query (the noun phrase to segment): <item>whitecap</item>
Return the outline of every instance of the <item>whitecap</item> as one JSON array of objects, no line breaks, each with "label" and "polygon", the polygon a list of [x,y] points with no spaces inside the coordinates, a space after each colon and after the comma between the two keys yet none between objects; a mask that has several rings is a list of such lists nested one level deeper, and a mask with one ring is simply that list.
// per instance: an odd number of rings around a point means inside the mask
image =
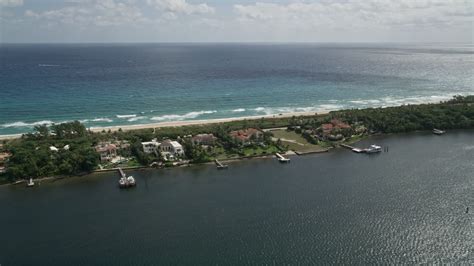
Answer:
[{"label": "whitecap", "polygon": [[0,125],[3,128],[22,127],[31,127],[39,125],[45,125],[43,124],[50,125],[54,123],[55,122],[48,120],[42,120],[44,121],[39,121],[30,123],[19,121],[11,123],[8,123]]},{"label": "whitecap", "polygon": [[147,117],[144,116],[140,116],[138,117],[134,117],[127,120],[127,121],[132,122],[144,119]]},{"label": "whitecap", "polygon": [[247,110],[244,108],[240,108],[232,110],[232,112],[244,112]]},{"label": "whitecap", "polygon": [[113,120],[108,118],[96,118],[90,121],[97,122],[109,122],[109,123],[113,122]]},{"label": "whitecap", "polygon": [[152,117],[151,120],[156,121],[179,121],[189,119],[193,119],[205,114],[212,114],[218,112],[216,111],[200,111],[196,112],[191,112],[183,115],[179,115],[175,114],[167,115]]},{"label": "whitecap", "polygon": [[58,67],[61,65],[51,64],[38,64],[39,67]]},{"label": "whitecap", "polygon": [[138,115],[135,114],[131,114],[133,115],[116,115],[117,118],[123,118],[123,119],[136,117]]}]

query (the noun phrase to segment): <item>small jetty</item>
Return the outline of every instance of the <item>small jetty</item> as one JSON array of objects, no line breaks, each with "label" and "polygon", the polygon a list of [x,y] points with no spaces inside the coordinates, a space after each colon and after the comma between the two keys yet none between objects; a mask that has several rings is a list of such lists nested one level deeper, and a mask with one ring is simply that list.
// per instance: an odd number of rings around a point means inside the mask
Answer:
[{"label": "small jetty", "polygon": [[216,159],[215,158],[215,162],[217,169],[221,170],[222,169],[227,169],[228,167],[228,165],[224,164],[223,164],[219,161]]},{"label": "small jetty", "polygon": [[119,182],[119,187],[122,188],[127,188],[134,187],[136,186],[136,182],[133,176],[129,176],[127,177],[123,170],[120,168],[118,168],[118,172],[119,172],[121,177],[118,182]]},{"label": "small jetty", "polygon": [[358,148],[345,144],[340,144],[340,146],[351,150],[352,151],[356,153],[368,153],[366,154],[377,153],[382,152],[382,147],[374,144],[369,146],[369,147],[364,149]]},{"label": "small jetty", "polygon": [[28,181],[26,186],[29,187],[34,187],[35,185],[35,183],[31,177],[29,180],[30,181]]},{"label": "small jetty", "polygon": [[279,153],[277,153],[275,154],[277,158],[280,163],[289,163],[290,161],[290,159],[285,157]]},{"label": "small jetty", "polygon": [[433,131],[432,129],[433,134],[438,135],[442,135],[446,133],[447,132],[439,129],[434,128]]}]

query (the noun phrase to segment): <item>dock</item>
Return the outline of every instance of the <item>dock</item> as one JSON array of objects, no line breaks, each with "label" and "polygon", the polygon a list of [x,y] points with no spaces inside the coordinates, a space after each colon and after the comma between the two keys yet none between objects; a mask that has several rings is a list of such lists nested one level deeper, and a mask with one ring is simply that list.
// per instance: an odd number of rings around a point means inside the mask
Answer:
[{"label": "dock", "polygon": [[345,144],[340,144],[340,146],[350,150],[356,153],[365,153],[365,150],[363,149],[358,148]]},{"label": "dock", "polygon": [[122,178],[126,178],[126,176],[124,172],[121,168],[118,168],[117,170],[121,176]]},{"label": "dock", "polygon": [[124,171],[120,168],[117,169],[121,177],[118,182],[120,188],[126,188],[135,187],[136,185],[136,181],[134,177],[132,176],[127,177]]},{"label": "dock", "polygon": [[[363,149],[358,148],[345,144],[340,144],[341,147],[348,149],[356,153],[367,153],[369,154],[374,153],[378,153],[382,151],[382,147],[374,144],[367,148]],[[387,149],[384,151],[388,151],[388,147]]]},{"label": "dock", "polygon": [[283,163],[287,163],[290,162],[290,159],[285,157],[279,153],[277,153],[275,154],[279,162]]},{"label": "dock", "polygon": [[356,149],[355,147],[345,144],[340,144],[340,146],[351,150]]},{"label": "dock", "polygon": [[215,159],[215,163],[217,167],[217,169],[227,169],[228,167],[228,165],[224,164],[222,164],[219,160]]}]

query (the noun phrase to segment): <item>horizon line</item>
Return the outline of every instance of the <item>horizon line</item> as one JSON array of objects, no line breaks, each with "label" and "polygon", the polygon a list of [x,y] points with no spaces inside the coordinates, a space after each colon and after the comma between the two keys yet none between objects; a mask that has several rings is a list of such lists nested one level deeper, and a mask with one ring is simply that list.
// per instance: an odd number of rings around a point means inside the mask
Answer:
[{"label": "horizon line", "polygon": [[474,42],[446,41],[439,41],[372,41],[153,41],[133,42],[135,41],[127,42],[102,42],[98,41],[82,42],[18,42],[4,42],[0,41],[0,45],[23,44],[469,44],[474,45]]}]

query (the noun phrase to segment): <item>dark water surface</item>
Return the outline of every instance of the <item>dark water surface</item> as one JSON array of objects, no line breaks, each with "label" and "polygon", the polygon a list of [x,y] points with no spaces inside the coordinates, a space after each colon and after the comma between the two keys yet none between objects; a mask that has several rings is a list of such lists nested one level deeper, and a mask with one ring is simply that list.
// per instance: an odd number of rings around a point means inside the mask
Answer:
[{"label": "dark water surface", "polygon": [[[138,171],[131,173],[139,180],[136,189],[126,191],[116,188],[117,174],[110,173],[47,184],[31,189],[20,187],[0,187],[1,228],[0,265],[116,265],[179,264],[202,265],[227,264],[354,264],[473,263],[474,163],[474,131],[449,132],[442,137],[424,133],[373,138],[358,145],[363,146],[374,143],[389,147],[389,152],[372,156],[354,154],[346,150],[336,150],[326,154],[293,157],[291,164],[281,165],[273,159],[252,160],[232,163],[227,171],[217,171],[213,166],[197,166],[179,169]],[[471,210],[470,214],[465,213],[467,205]]]}]

